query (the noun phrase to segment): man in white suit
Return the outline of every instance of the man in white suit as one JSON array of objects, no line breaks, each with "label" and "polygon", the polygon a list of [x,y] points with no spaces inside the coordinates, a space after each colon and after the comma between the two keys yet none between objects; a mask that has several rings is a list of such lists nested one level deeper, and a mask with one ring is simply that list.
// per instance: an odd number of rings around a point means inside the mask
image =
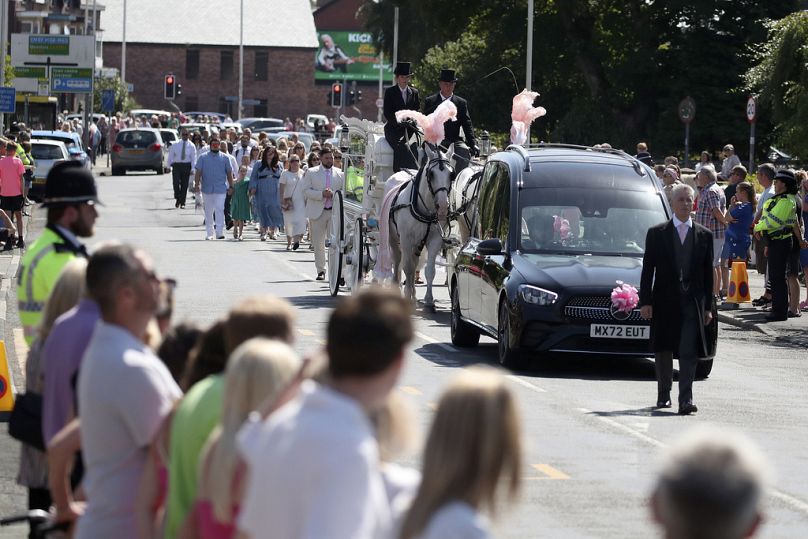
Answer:
[{"label": "man in white suit", "polygon": [[314,249],[317,274],[316,280],[325,280],[325,239],[331,219],[333,196],[335,191],[344,189],[344,174],[340,169],[333,167],[334,160],[331,150],[327,148],[320,152],[321,165],[307,169],[302,181],[303,192],[306,203],[306,215],[309,220],[311,239]]}]

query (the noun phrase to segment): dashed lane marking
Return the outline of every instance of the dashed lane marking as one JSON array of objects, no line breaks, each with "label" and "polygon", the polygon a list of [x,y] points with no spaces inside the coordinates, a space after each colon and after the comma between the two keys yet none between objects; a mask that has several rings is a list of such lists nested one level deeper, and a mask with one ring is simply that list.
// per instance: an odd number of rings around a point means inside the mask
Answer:
[{"label": "dashed lane marking", "polygon": [[447,351],[452,352],[457,352],[456,348],[448,344],[439,341],[423,333],[419,332],[413,333],[419,338],[431,344],[434,344]]},{"label": "dashed lane marking", "polygon": [[506,378],[532,391],[539,393],[545,393],[548,391],[544,389],[515,375],[506,375]]},{"label": "dashed lane marking", "polygon": [[541,463],[537,464],[533,464],[530,466],[542,474],[540,477],[529,477],[526,479],[539,479],[562,480],[567,480],[571,478],[568,475],[548,464]]},{"label": "dashed lane marking", "polygon": [[399,389],[403,392],[413,396],[419,396],[423,394],[424,393],[420,390],[414,387],[410,386],[400,386]]},{"label": "dashed lane marking", "polygon": [[[609,418],[596,415],[597,419],[610,426],[658,448],[667,448],[668,444],[642,433],[638,432],[630,427]],[[793,509],[808,516],[808,503],[784,492],[778,489],[772,488],[769,491],[769,495],[773,498],[789,506]],[[592,411],[584,408],[578,408],[579,411],[585,414],[592,414]]]},{"label": "dashed lane marking", "polygon": [[301,335],[306,336],[313,336],[316,334],[310,330],[304,329],[300,329],[299,327],[298,331]]}]

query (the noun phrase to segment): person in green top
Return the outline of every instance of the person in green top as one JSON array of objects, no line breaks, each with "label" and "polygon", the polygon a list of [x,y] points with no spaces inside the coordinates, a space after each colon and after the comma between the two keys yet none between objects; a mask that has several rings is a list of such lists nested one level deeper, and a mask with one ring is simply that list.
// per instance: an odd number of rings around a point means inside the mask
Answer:
[{"label": "person in green top", "polygon": [[786,274],[790,256],[793,250],[794,235],[793,230],[797,221],[797,205],[795,195],[797,191],[797,184],[794,172],[790,170],[782,170],[777,172],[774,181],[775,195],[765,202],[760,221],[754,227],[755,236],[758,240],[762,239],[766,244],[768,255],[768,270],[772,293],[772,307],[771,314],[765,317],[767,322],[784,321],[789,317],[788,306],[788,287]]},{"label": "person in green top", "polygon": [[262,337],[278,339],[292,345],[294,338],[295,309],[285,300],[270,296],[256,296],[243,301],[230,310],[225,321],[214,324],[202,338],[199,343],[190,367],[190,376],[183,385],[190,388],[176,409],[172,421],[171,428],[165,534],[166,539],[177,539],[196,498],[199,457],[212,431],[219,422],[221,417],[224,382],[223,372],[230,354],[242,343],[254,337]]}]

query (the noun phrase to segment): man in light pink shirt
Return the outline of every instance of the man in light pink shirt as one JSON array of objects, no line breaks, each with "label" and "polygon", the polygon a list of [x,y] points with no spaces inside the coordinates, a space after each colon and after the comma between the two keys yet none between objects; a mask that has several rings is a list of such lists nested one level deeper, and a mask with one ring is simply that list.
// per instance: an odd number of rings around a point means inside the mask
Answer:
[{"label": "man in light pink shirt", "polygon": [[16,157],[16,142],[8,141],[5,146],[5,156],[0,159],[0,208],[16,219],[18,232],[17,246],[23,249],[24,245],[23,217],[22,213],[24,201],[23,191],[25,168],[21,160]]}]

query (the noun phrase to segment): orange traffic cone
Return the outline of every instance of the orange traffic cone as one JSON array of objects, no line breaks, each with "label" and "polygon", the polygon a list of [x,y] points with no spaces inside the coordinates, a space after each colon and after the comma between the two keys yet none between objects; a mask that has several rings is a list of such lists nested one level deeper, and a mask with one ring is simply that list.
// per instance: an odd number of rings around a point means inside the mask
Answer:
[{"label": "orange traffic cone", "polygon": [[732,263],[728,293],[726,302],[739,304],[751,302],[751,298],[746,263],[741,261],[736,261]]},{"label": "orange traffic cone", "polygon": [[0,340],[0,421],[7,421],[14,406],[14,389],[10,375],[9,365],[7,358],[6,349],[4,341]]}]

